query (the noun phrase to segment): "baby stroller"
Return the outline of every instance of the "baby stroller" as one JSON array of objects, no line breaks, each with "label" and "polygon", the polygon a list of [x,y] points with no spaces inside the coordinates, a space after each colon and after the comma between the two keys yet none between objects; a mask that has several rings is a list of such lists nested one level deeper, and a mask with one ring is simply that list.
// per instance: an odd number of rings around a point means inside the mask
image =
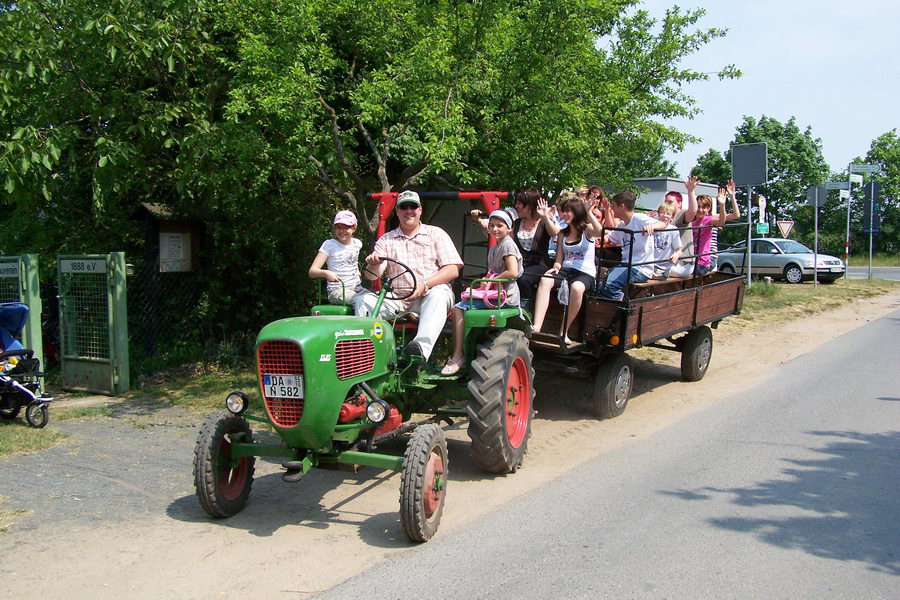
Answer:
[{"label": "baby stroller", "polygon": [[44,375],[40,370],[40,360],[33,357],[33,350],[25,348],[18,339],[27,320],[29,309],[27,305],[16,302],[0,304],[0,371],[0,416],[5,420],[12,420],[18,415],[22,407],[26,407],[25,418],[29,425],[36,428],[43,428],[49,420],[48,404],[54,399],[41,391],[41,380]]}]

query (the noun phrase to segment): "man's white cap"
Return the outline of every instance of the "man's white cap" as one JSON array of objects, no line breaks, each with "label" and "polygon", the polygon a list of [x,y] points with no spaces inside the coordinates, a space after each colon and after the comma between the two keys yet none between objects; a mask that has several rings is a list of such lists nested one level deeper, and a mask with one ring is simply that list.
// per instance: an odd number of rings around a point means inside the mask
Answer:
[{"label": "man's white cap", "polygon": [[400,205],[402,203],[412,203],[421,206],[421,201],[419,196],[416,192],[409,190],[405,190],[398,195],[397,200],[397,205]]}]

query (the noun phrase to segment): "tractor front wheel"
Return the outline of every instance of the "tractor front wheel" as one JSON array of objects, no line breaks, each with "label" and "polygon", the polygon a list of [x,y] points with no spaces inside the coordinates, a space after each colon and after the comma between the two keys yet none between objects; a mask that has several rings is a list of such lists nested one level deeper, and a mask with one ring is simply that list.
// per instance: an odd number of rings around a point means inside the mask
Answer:
[{"label": "tractor front wheel", "polygon": [[520,466],[526,452],[533,412],[534,386],[534,372],[532,366],[532,355],[522,331],[509,329],[504,331],[478,346],[476,356],[470,366],[471,378],[468,384],[470,399],[467,409],[469,420],[468,433],[475,462],[486,471],[496,473],[513,473]]},{"label": "tractor front wheel", "polygon": [[446,440],[442,429],[436,424],[426,424],[417,428],[412,435],[405,452],[401,474],[400,505],[400,515],[405,534],[413,542],[423,542],[429,540],[438,529],[443,509],[448,473],[448,452]]},{"label": "tractor front wheel", "polygon": [[197,495],[201,505],[210,516],[221,518],[233,516],[242,510],[250,494],[255,467],[255,457],[251,456],[235,459],[231,457],[232,444],[238,442],[252,442],[252,435],[248,422],[244,418],[223,410],[210,415],[203,425],[195,447],[194,466],[194,482]]}]

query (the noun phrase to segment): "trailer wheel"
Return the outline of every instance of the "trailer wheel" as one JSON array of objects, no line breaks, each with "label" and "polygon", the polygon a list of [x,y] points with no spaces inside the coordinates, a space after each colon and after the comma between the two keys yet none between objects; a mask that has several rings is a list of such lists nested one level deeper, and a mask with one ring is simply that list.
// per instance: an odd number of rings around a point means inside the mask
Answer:
[{"label": "trailer wheel", "polygon": [[681,370],[683,378],[688,381],[698,381],[703,378],[709,366],[713,347],[712,334],[710,328],[704,325],[688,333],[683,342],[681,365]]},{"label": "trailer wheel", "polygon": [[422,542],[429,540],[438,529],[444,504],[448,472],[448,453],[446,440],[442,429],[436,424],[427,424],[417,428],[412,435],[405,452],[402,468],[400,495],[400,515],[405,534],[411,541]]},{"label": "trailer wheel", "polygon": [[255,456],[231,459],[231,446],[233,442],[252,442],[252,435],[248,422],[244,418],[223,410],[210,415],[203,425],[195,447],[194,466],[194,482],[197,495],[201,505],[210,516],[220,518],[233,516],[243,509],[250,494],[255,467]]},{"label": "trailer wheel", "polygon": [[622,414],[626,407],[632,391],[634,377],[629,357],[624,353],[618,353],[612,358],[603,362],[598,366],[595,381],[593,401],[594,415],[602,419],[613,418]]},{"label": "trailer wheel", "polygon": [[533,411],[534,385],[534,372],[532,366],[532,354],[523,333],[517,330],[505,330],[477,347],[476,357],[470,365],[471,378],[468,384],[470,399],[467,408],[469,419],[468,434],[471,440],[472,455],[476,463],[486,471],[494,473],[511,473],[516,471],[521,464],[527,449]]},{"label": "trailer wheel", "polygon": [[26,406],[25,416],[27,423],[34,428],[42,428],[46,426],[49,420],[49,412],[46,403],[32,402]]}]

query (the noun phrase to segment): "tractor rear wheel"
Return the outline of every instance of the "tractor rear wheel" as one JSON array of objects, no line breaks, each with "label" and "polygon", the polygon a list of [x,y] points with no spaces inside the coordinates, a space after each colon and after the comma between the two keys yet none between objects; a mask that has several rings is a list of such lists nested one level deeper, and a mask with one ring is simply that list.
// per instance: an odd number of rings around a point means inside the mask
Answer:
[{"label": "tractor rear wheel", "polygon": [[412,435],[405,452],[401,474],[400,505],[400,515],[405,534],[411,541],[422,542],[429,540],[438,529],[444,504],[448,472],[448,452],[446,440],[442,429],[436,424],[426,424],[417,428]]},{"label": "tractor rear wheel", "polygon": [[626,407],[632,391],[634,376],[629,357],[624,353],[618,353],[598,365],[595,381],[593,400],[593,407],[595,416],[601,419],[613,418],[622,414]]},{"label": "tractor rear wheel", "polygon": [[233,516],[243,509],[250,494],[255,467],[255,456],[231,459],[232,442],[252,442],[252,435],[248,421],[225,410],[221,410],[210,415],[203,425],[195,447],[194,466],[194,482],[197,495],[201,505],[210,516],[221,518]]},{"label": "tractor rear wheel", "polygon": [[470,365],[471,378],[468,384],[470,399],[467,408],[469,419],[468,433],[475,462],[486,471],[496,473],[513,473],[520,466],[526,452],[533,412],[534,387],[533,382],[532,354],[522,331],[509,329],[493,336],[477,348],[476,357]]},{"label": "tractor rear wheel", "polygon": [[713,347],[712,333],[709,327],[704,325],[689,332],[683,341],[681,367],[682,376],[687,381],[698,381],[703,378],[709,366]]}]

